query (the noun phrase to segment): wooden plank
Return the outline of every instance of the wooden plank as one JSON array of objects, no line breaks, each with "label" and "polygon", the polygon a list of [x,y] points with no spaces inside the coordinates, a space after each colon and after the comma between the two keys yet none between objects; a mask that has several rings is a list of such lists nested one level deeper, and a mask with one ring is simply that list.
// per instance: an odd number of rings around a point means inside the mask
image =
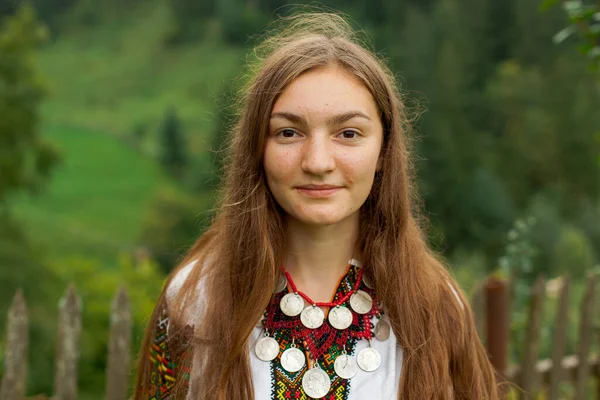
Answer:
[{"label": "wooden plank", "polygon": [[518,384],[522,389],[519,395],[521,399],[527,398],[536,389],[537,381],[537,375],[536,366],[538,354],[540,328],[543,314],[543,305],[545,290],[545,280],[541,275],[536,281],[532,289],[531,302],[529,310],[529,317],[526,335],[525,347],[524,348],[522,367],[519,377]]},{"label": "wooden plank", "polygon": [[509,301],[508,297],[509,289],[506,280],[496,277],[491,277],[486,280],[484,288],[485,294],[486,316],[486,345],[490,360],[495,369],[501,376],[505,375],[508,363],[509,312]]},{"label": "wooden plank", "polygon": [[[592,367],[594,374],[596,382],[596,400],[600,400],[600,356],[596,356],[598,362],[594,365]],[[596,332],[598,333],[597,337],[600,343],[600,331]]]},{"label": "wooden plank", "polygon": [[569,277],[567,276],[562,279],[562,286],[560,290],[559,301],[557,308],[555,328],[553,337],[552,352],[552,365],[556,366],[550,370],[549,394],[548,399],[551,400],[558,400],[559,392],[559,384],[563,373],[561,364],[564,354],[566,342],[566,327],[568,323],[568,308],[570,281]]},{"label": "wooden plank", "polygon": [[[596,400],[600,400],[600,354],[595,357],[597,361],[595,365],[591,365],[592,370],[595,377],[596,391]],[[596,337],[598,341],[598,349],[600,349],[600,325],[596,325]],[[596,279],[600,279],[600,277],[596,276]],[[596,314],[600,314],[597,310]]]},{"label": "wooden plank", "polygon": [[28,336],[28,320],[26,303],[22,291],[19,289],[13,299],[8,315],[6,351],[4,363],[4,370],[0,387],[0,400],[7,400],[22,399],[25,395],[26,379]]},{"label": "wooden plank", "polygon": [[[596,382],[596,400],[600,400],[600,362],[599,362],[593,366],[593,369]],[[599,342],[600,340],[600,334],[599,332],[598,336]],[[596,358],[600,359],[600,355]]]},{"label": "wooden plank", "polygon": [[580,360],[585,360],[580,365],[577,376],[575,387],[576,393],[575,400],[582,400],[586,398],[585,395],[586,386],[588,383],[590,369],[587,360],[589,355],[594,326],[594,306],[595,290],[597,275],[594,274],[589,277],[587,286],[581,306],[578,355]]},{"label": "wooden plank", "polygon": [[471,301],[474,318],[475,326],[481,341],[485,346],[486,341],[485,328],[485,301],[483,287],[483,283],[477,284],[476,289],[472,296]]},{"label": "wooden plank", "polygon": [[106,385],[107,400],[126,400],[131,359],[131,340],[132,318],[130,304],[128,296],[124,287],[121,287],[115,297],[112,305],[111,324],[107,370],[107,387]]},{"label": "wooden plank", "polygon": [[77,368],[80,352],[79,345],[81,330],[81,300],[77,295],[73,286],[70,286],[60,303],[56,364],[54,388],[55,393],[54,400],[77,400]]}]

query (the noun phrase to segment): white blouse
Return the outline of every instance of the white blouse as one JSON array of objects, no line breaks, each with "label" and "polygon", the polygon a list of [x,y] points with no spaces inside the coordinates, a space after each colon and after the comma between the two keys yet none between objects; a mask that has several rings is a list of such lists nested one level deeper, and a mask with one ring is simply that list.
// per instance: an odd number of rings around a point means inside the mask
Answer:
[{"label": "white blouse", "polygon": [[[380,400],[397,399],[398,388],[403,356],[402,350],[397,344],[396,338],[391,328],[388,340],[380,341],[374,338],[371,342],[371,346],[380,352],[382,364],[376,371],[368,372],[359,369],[355,376],[349,380],[349,389],[346,394],[335,394],[333,398],[327,397],[327,399],[344,400]],[[250,355],[250,363],[255,394],[255,400],[286,400],[285,393],[277,394],[273,387],[271,363],[280,361],[276,359],[270,362],[266,362],[259,359],[254,352],[254,346],[257,340],[262,337],[264,330],[260,327],[255,327],[250,337],[248,350]],[[167,291],[167,301],[175,296],[189,274],[196,262],[194,261],[180,270],[178,274],[173,278]],[[355,355],[368,345],[368,341],[364,339],[358,340],[351,355]],[[194,375],[201,373],[198,368],[192,366],[191,381],[193,382]],[[385,314],[382,318],[389,323],[389,318]],[[189,395],[187,400],[192,400]],[[375,316],[372,321],[374,324]]]},{"label": "white blouse", "polygon": [[[381,400],[398,399],[398,386],[403,356],[402,349],[397,346],[396,338],[390,329],[390,336],[386,341],[372,340],[371,346],[379,351],[383,360],[381,365],[375,372],[366,372],[360,369],[350,381],[349,395],[346,400]],[[262,336],[262,328],[255,328],[252,333],[249,348],[252,374],[255,391],[255,400],[284,399],[286,397],[271,397],[272,389],[271,371],[270,364],[259,359],[253,350],[254,343]],[[359,340],[353,353],[355,355],[369,344],[366,340]],[[387,315],[382,318],[387,320]],[[278,362],[277,359],[270,362]]]}]

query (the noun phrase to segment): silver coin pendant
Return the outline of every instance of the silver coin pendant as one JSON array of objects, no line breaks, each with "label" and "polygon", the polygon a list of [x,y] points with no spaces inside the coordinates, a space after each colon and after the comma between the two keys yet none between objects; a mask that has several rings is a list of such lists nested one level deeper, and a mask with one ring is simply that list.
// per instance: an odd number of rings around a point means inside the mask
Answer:
[{"label": "silver coin pendant", "polygon": [[302,386],[307,396],[308,396],[314,399],[318,399],[324,397],[329,391],[331,386],[331,382],[329,377],[326,372],[318,367],[314,367],[304,373],[302,380]]},{"label": "silver coin pendant", "polygon": [[342,354],[335,359],[334,366],[334,370],[338,376],[344,379],[350,379],[356,375],[358,368],[356,363],[352,357],[346,354]]},{"label": "silver coin pendant", "polygon": [[300,316],[301,321],[304,326],[310,329],[314,329],[318,328],[323,325],[324,319],[324,313],[322,309],[314,305],[305,307]]},{"label": "silver coin pendant", "polygon": [[374,289],[374,286],[370,278],[364,273],[363,272],[362,279],[363,282],[368,288],[373,289]]},{"label": "silver coin pendant", "polygon": [[377,323],[374,329],[374,336],[380,341],[385,341],[389,338],[390,334],[390,326],[387,322],[380,319]]},{"label": "silver coin pendant", "polygon": [[279,353],[279,346],[278,342],[274,339],[270,337],[263,337],[256,343],[255,348],[255,353],[259,359],[266,362],[271,361],[275,359]]},{"label": "silver coin pendant", "polygon": [[376,370],[380,367],[381,363],[381,356],[379,352],[375,349],[371,347],[367,347],[359,352],[357,359],[358,366],[363,370],[367,372],[372,372]]},{"label": "silver coin pendant", "polygon": [[297,348],[293,347],[284,351],[281,356],[281,364],[284,369],[289,372],[296,372],[300,370],[306,364],[306,359],[304,353]]},{"label": "silver coin pendant", "polygon": [[274,293],[279,293],[283,291],[287,286],[287,280],[285,275],[284,274],[280,274],[278,282],[275,288]]},{"label": "silver coin pendant", "polygon": [[370,295],[364,291],[360,290],[352,294],[350,298],[350,305],[354,311],[360,314],[364,314],[368,313],[371,309],[373,305],[372,299]]},{"label": "silver coin pendant", "polygon": [[338,306],[331,308],[328,315],[328,319],[331,325],[335,328],[339,330],[343,330],[347,328],[352,324],[353,318],[352,312],[348,308],[344,306]]},{"label": "silver coin pendant", "polygon": [[291,317],[296,316],[300,314],[304,308],[304,302],[303,298],[299,295],[295,293],[288,293],[280,300],[280,308],[284,314]]}]

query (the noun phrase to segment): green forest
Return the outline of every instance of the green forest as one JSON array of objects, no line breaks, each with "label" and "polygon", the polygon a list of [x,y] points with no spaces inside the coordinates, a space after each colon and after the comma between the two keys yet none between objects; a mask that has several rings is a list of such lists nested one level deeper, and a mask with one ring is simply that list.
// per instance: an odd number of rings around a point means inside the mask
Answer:
[{"label": "green forest", "polygon": [[[5,316],[18,287],[24,291],[30,316],[30,343],[27,393],[52,394],[58,301],[72,282],[83,302],[83,327],[79,378],[80,398],[104,398],[110,301],[119,287],[125,285],[134,305],[134,347],[138,347],[145,323],[166,276],[210,221],[221,170],[221,145],[236,113],[235,97],[246,76],[245,62],[272,21],[303,8],[280,0],[105,0],[1,0],[0,5],[0,333],[0,360],[4,351]],[[432,246],[448,260],[452,272],[469,295],[483,278],[492,274],[514,278],[516,299],[511,317],[512,339],[518,343],[526,316],[523,300],[539,273],[550,279],[568,273],[574,282],[573,308],[579,301],[588,272],[600,269],[600,5],[597,1],[515,0],[331,0],[310,4],[308,10],[333,10],[345,13],[394,72],[415,124],[418,181]],[[541,352],[548,355],[551,323],[543,327]],[[574,331],[570,333],[569,349],[574,347]],[[518,345],[510,355],[518,360]]]}]

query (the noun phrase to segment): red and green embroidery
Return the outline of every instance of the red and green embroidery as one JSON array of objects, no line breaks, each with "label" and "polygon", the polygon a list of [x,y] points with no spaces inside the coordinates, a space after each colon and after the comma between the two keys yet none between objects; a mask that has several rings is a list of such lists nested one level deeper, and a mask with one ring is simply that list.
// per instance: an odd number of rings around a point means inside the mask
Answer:
[{"label": "red and green embroidery", "polygon": [[149,356],[153,366],[152,372],[150,377],[149,396],[149,400],[159,400],[170,399],[174,393],[175,385],[180,378],[185,386],[182,390],[186,391],[190,376],[189,363],[184,361],[188,359],[189,342],[192,332],[192,327],[186,326],[182,331],[169,337],[169,331],[170,319],[165,308],[159,318]]},{"label": "red and green embroidery", "polygon": [[[323,400],[347,400],[350,389],[350,380],[342,379],[335,374],[334,367],[334,361],[345,349],[348,354],[353,354],[358,340],[372,337],[372,317],[380,311],[376,301],[370,313],[362,315],[353,312],[353,323],[349,328],[340,331],[332,327],[327,320],[323,324],[320,328],[310,329],[303,326],[298,317],[291,317],[284,315],[279,306],[280,300],[286,293],[285,291],[275,295],[271,301],[266,311],[266,318],[264,325],[280,345],[281,352],[291,347],[293,337],[298,348],[309,351],[312,356],[318,360],[320,366],[329,376],[331,380],[331,388],[329,394],[325,396]],[[271,377],[272,399],[277,400],[299,399],[304,400],[310,399],[302,390],[302,377],[308,368],[307,364],[299,372],[291,373],[283,369],[278,358],[271,362]],[[347,274],[341,281],[333,300],[337,300],[345,296],[354,288],[358,275],[358,267],[351,266]],[[375,298],[375,293],[361,283],[360,289],[365,291]]]}]

